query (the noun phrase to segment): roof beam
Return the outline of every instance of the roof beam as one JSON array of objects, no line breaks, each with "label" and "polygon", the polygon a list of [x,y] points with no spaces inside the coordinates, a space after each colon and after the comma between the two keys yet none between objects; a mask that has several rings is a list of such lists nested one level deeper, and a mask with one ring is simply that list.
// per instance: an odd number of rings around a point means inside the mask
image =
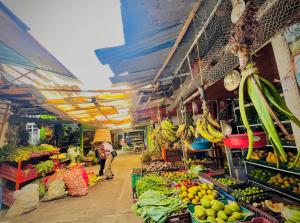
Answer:
[{"label": "roof beam", "polygon": [[152,84],[154,87],[159,78],[162,73],[173,56],[179,45],[186,32],[198,9],[200,5],[200,0],[196,0],[189,15],[184,24],[175,42],[175,43],[169,53],[163,64],[156,75],[152,83]]}]

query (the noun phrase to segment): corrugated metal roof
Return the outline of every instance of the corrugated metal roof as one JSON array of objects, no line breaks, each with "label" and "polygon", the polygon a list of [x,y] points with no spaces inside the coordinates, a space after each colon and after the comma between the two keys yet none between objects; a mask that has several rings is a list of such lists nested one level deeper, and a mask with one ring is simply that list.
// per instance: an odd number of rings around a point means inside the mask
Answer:
[{"label": "corrugated metal roof", "polygon": [[[175,41],[185,19],[192,7],[194,0],[155,0],[151,1],[143,0],[121,0],[121,7],[125,44],[121,46],[108,48],[98,49],[94,51],[102,64],[109,64],[116,77],[111,78],[113,83],[129,82],[132,81],[134,76],[140,78],[140,83],[144,82],[147,83],[152,79],[162,64],[164,59]],[[120,75],[120,74],[129,73],[126,75]]]},{"label": "corrugated metal roof", "polygon": [[58,74],[67,76],[75,78],[75,76],[66,68],[52,55],[46,49],[42,47],[40,43],[28,32],[29,28],[20,20],[0,1],[0,25],[1,29],[0,36],[0,44],[1,48],[0,53],[0,63],[5,64],[16,64],[22,66],[37,68],[43,70],[50,71]]}]

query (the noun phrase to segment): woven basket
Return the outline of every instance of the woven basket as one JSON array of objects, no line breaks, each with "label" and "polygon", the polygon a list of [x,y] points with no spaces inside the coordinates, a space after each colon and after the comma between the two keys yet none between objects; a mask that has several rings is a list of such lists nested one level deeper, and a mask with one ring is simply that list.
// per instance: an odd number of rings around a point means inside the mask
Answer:
[{"label": "woven basket", "polygon": [[93,142],[94,143],[102,141],[110,142],[110,143],[112,142],[110,130],[108,129],[96,129],[96,130]]}]

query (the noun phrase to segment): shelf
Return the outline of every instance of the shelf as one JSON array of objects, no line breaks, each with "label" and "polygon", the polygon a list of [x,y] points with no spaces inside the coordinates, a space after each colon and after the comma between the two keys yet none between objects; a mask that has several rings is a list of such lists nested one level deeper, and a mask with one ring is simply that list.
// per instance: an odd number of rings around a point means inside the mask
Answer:
[{"label": "shelf", "polygon": [[[292,122],[288,120],[284,120],[286,121],[281,121],[282,124],[289,124]],[[252,124],[248,125],[253,127],[254,126],[262,126],[262,124],[258,123],[256,124]],[[245,126],[243,125],[237,125],[238,128],[245,128]],[[276,124],[276,122],[273,123]]]},{"label": "shelf", "polygon": [[[282,145],[284,149],[285,148],[298,148],[294,145]],[[268,145],[265,146],[272,147],[274,146],[272,145],[266,144]]]},{"label": "shelf", "polygon": [[244,160],[246,161],[244,161],[247,165],[247,163],[249,164],[258,166],[270,169],[275,170],[282,172],[288,173],[290,174],[299,175],[300,177],[300,172],[295,172],[284,169],[274,167],[261,164],[254,162]]},{"label": "shelf", "polygon": [[[244,105],[246,106],[244,107],[249,107],[253,106],[253,103],[249,103]],[[239,107],[235,107],[234,110],[239,110],[241,108]]]},{"label": "shelf", "polygon": [[204,149],[200,150],[189,150],[187,151],[191,153],[204,152],[208,152],[212,150],[210,149]]},{"label": "shelf", "polygon": [[264,185],[253,180],[249,180],[249,182],[251,182],[260,186],[266,189],[271,190],[273,191],[281,194],[294,200],[300,201],[300,198],[298,198],[292,195],[288,194],[285,193],[279,190],[273,188],[266,185]]},{"label": "shelf", "polygon": [[[248,107],[253,106],[253,103],[249,103],[245,104],[245,107]],[[235,107],[234,110],[237,110],[241,107],[237,106],[239,107]],[[284,96],[284,94],[282,93],[280,93],[280,96]]]}]

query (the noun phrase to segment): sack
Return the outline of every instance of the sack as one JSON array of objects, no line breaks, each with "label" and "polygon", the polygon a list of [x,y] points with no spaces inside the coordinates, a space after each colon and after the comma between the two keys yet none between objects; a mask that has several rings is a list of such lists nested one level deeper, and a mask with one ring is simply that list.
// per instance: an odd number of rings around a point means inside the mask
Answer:
[{"label": "sack", "polygon": [[114,149],[111,153],[112,156],[115,157],[117,156],[117,153]]},{"label": "sack", "polygon": [[71,196],[82,196],[87,194],[88,192],[88,178],[86,172],[82,170],[84,168],[77,166],[75,167],[74,167],[69,170],[67,170],[64,176],[64,180],[66,185],[68,189],[68,194]]},{"label": "sack", "polygon": [[37,184],[30,184],[25,186],[20,190],[14,192],[15,201],[8,211],[6,215],[6,217],[12,217],[21,215],[26,213],[35,209],[39,206],[39,185]]},{"label": "sack", "polygon": [[49,201],[61,198],[66,196],[67,194],[67,193],[64,181],[60,179],[56,179],[48,183],[48,189],[45,195],[41,200],[42,201]]}]

